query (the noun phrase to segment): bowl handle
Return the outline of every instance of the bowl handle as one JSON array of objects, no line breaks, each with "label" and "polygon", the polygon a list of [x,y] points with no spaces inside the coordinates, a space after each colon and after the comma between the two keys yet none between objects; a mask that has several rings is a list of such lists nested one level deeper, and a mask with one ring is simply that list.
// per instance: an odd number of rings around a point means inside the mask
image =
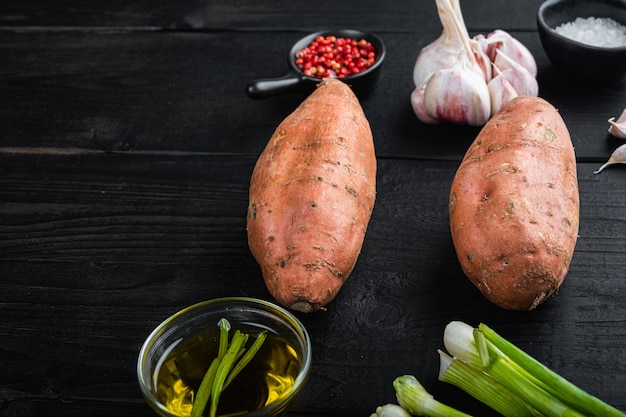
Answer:
[{"label": "bowl handle", "polygon": [[312,85],[310,80],[305,79],[302,75],[294,73],[290,73],[278,78],[272,78],[253,80],[246,88],[246,93],[250,98],[257,99],[263,99],[271,97],[278,94],[301,91],[304,90],[307,85]]}]

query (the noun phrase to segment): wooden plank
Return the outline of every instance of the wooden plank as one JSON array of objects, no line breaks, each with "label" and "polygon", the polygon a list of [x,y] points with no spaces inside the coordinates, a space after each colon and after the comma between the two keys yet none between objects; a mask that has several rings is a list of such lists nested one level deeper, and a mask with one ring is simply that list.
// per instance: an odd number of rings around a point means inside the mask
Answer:
[{"label": "wooden plank", "polygon": [[[43,404],[69,416],[97,403],[110,410],[123,403],[140,415],[150,415],[134,408],[141,402],[133,368],[140,344],[154,326],[178,309],[205,299],[229,295],[245,295],[271,299],[247,246],[245,226],[248,181],[255,158],[219,155],[91,154],[80,153],[65,155],[0,155],[0,268],[5,296],[0,304],[2,343],[0,399],[11,410],[35,410]],[[327,311],[312,315],[299,314],[313,338],[315,370],[294,409],[321,414],[369,414],[378,405],[395,400],[390,382],[399,374],[415,373],[432,392],[468,411],[481,410],[480,406],[437,382],[437,349],[442,347],[441,334],[447,321],[459,319],[475,324],[485,322],[575,383],[619,407],[625,408],[626,354],[621,347],[625,334],[626,305],[619,300],[626,289],[622,249],[626,239],[623,235],[626,171],[616,168],[594,176],[595,164],[579,164],[581,195],[581,231],[571,268],[559,295],[532,312],[518,313],[501,310],[487,302],[460,272],[448,232],[447,193],[457,162],[385,159],[379,160],[378,197],[363,249],[354,272]]]},{"label": "wooden plank", "polygon": [[[302,30],[315,31],[321,28],[360,28],[373,31],[412,32],[441,31],[435,0],[408,1],[398,0],[382,2],[375,0],[360,0],[358,9],[348,2],[321,0],[314,3],[302,0],[281,0],[264,3],[252,0],[237,1],[223,0],[202,1],[190,0],[168,2],[152,0],[136,1],[132,3],[116,0],[104,3],[79,1],[45,2],[38,0],[28,0],[17,2],[11,2],[0,9],[0,26],[13,27],[52,27],[99,28],[110,27],[155,28],[205,30]],[[494,29],[519,30],[536,30],[535,15],[541,1],[535,0],[522,2],[509,0],[488,4],[479,0],[463,0],[462,5],[466,23],[471,30],[490,31]]]},{"label": "wooden plank", "polygon": [[199,300],[228,295],[245,295],[271,299],[247,246],[245,227],[248,182],[254,162],[276,126],[303,98],[294,94],[256,102],[245,97],[244,86],[254,78],[284,75],[287,50],[305,33],[325,27],[360,27],[380,33],[388,46],[388,58],[378,87],[361,101],[374,131],[379,164],[378,199],[357,269],[327,311],[301,317],[314,340],[314,372],[289,415],[369,415],[377,405],[395,401],[391,381],[400,374],[415,373],[436,397],[475,415],[495,415],[451,387],[438,383],[436,349],[442,348],[441,333],[448,320],[483,321],[574,382],[620,408],[625,409],[626,357],[623,350],[626,282],[623,264],[626,170],[617,166],[595,176],[593,172],[621,142],[606,135],[607,119],[623,109],[626,81],[609,86],[580,85],[563,78],[549,64],[535,31],[534,14],[540,2],[462,0],[471,34],[505,28],[527,45],[539,63],[540,94],[558,107],[569,126],[577,152],[581,193],[581,232],[571,269],[559,295],[531,313],[505,312],[488,303],[460,272],[448,231],[447,192],[455,167],[479,129],[459,126],[426,126],[415,119],[409,104],[412,68],[419,49],[436,39],[441,30],[433,1],[360,2],[360,9],[347,3],[329,2],[230,0],[163,2],[47,2],[24,0],[0,8],[0,292],[0,370],[0,415],[107,415],[154,416],[139,393],[134,370],[139,347],[151,329],[170,314]]},{"label": "wooden plank", "polygon": [[[1,88],[3,105],[0,109],[0,133],[3,148],[51,148],[114,151],[161,151],[259,154],[280,121],[297,106],[304,96],[294,94],[258,101],[245,96],[245,86],[254,79],[278,77],[287,73],[287,52],[301,34],[289,32],[255,33],[251,32],[215,33],[140,32],[88,33],[70,31],[55,33],[4,33],[0,49],[3,60]],[[435,39],[435,34],[384,33],[388,54],[379,83],[371,94],[362,98],[362,104],[373,129],[378,157],[459,160],[477,133],[477,128],[447,125],[428,126],[417,120],[410,106],[413,66],[420,48]],[[579,160],[602,163],[621,142],[609,136],[607,118],[620,114],[624,102],[626,81],[610,86],[573,85],[554,70],[543,53],[536,33],[515,33],[530,48],[538,61],[540,94],[559,108],[569,127]],[[258,36],[263,36],[265,48],[255,47]]]}]

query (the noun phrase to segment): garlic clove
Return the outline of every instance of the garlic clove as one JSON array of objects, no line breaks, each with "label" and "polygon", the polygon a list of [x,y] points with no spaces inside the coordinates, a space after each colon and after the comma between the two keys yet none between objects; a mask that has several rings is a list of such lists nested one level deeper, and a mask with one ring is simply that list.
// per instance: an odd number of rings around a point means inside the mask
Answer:
[{"label": "garlic clove", "polygon": [[499,74],[491,79],[487,85],[489,91],[491,104],[491,114],[492,116],[497,113],[504,104],[518,96],[518,95],[515,89],[503,74]]},{"label": "garlic clove", "polygon": [[531,52],[527,49],[525,45],[505,31],[498,29],[485,36],[480,34],[473,38],[481,44],[483,50],[494,64],[502,70],[508,69],[507,62],[503,62],[501,57],[498,56],[497,51],[502,52],[512,60],[528,70],[534,78],[537,74],[537,64]]},{"label": "garlic clove", "polygon": [[493,78],[492,69],[492,62],[479,43],[473,40],[470,40],[470,44],[473,52],[477,67],[479,68],[481,72],[484,77],[485,82],[487,82]]},{"label": "garlic clove", "polygon": [[531,96],[538,96],[538,84],[535,78],[530,75],[523,67],[521,70],[509,69],[503,71],[500,75],[507,80],[514,89],[518,95]]},{"label": "garlic clove", "polygon": [[516,91],[518,95],[534,96],[538,96],[538,83],[536,79],[526,68],[514,61],[503,52],[499,50],[495,53],[499,58],[501,62],[505,62],[505,69],[495,66],[497,73],[507,79]]},{"label": "garlic clove", "polygon": [[419,120],[427,124],[431,124],[434,125],[442,122],[429,114],[426,109],[424,105],[424,98],[425,84],[420,87],[416,87],[411,94],[411,103],[413,110],[417,116]]},{"label": "garlic clove", "polygon": [[425,84],[424,89],[423,105],[427,113],[433,118],[454,123],[478,126],[485,124],[489,120],[491,109],[489,92],[486,84],[480,75],[458,62],[455,66],[437,71]]},{"label": "garlic clove", "polygon": [[612,154],[606,163],[601,166],[598,170],[594,171],[594,174],[598,174],[607,167],[614,164],[626,164],[626,143],[616,149]]},{"label": "garlic clove", "polygon": [[614,116],[607,121],[611,124],[608,131],[612,136],[623,139],[626,139],[626,108],[625,108],[619,118],[616,121]]}]

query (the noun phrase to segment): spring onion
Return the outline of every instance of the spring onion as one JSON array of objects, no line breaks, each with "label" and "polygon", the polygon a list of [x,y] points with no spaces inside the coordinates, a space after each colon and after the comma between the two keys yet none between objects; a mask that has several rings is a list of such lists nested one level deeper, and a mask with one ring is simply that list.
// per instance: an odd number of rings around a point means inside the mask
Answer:
[{"label": "spring onion", "polygon": [[[444,344],[451,355],[484,372],[510,391],[524,400],[524,402],[547,417],[576,416],[602,416],[625,417],[624,413],[586,393],[532,358],[483,324],[476,329],[462,322],[450,322],[444,332]],[[485,403],[490,406],[490,400],[486,398]]]},{"label": "spring onion", "polygon": [[440,356],[440,371],[439,380],[456,386],[480,401],[487,404],[502,415],[512,417],[534,417],[540,415],[539,412],[533,409],[529,406],[518,396],[496,381],[486,373],[481,370],[471,366],[465,362],[452,357],[439,350]]},{"label": "spring onion", "polygon": [[228,336],[231,327],[229,322],[225,319],[221,319],[218,324],[220,332],[218,352],[205,374],[196,394],[192,407],[191,417],[201,417],[208,403],[210,417],[215,417],[220,396],[223,391],[237,374],[250,362],[265,340],[267,335],[267,331],[260,332],[250,348],[246,351],[245,346],[248,340],[249,335],[236,330],[229,343]]},{"label": "spring onion", "polygon": [[[444,345],[449,353],[440,352],[440,369],[439,380],[456,386],[506,417],[626,417],[626,413],[615,408],[581,389],[545,366],[499,335],[494,330],[481,323],[476,329],[460,321],[453,321],[447,325],[444,334]],[[431,417],[462,417],[468,415],[436,401],[412,375],[404,375],[395,379],[393,383],[399,405],[412,415]],[[376,417],[387,417],[381,413],[385,410],[378,407]],[[396,412],[392,414],[390,409],[389,417],[402,416]]]},{"label": "spring onion", "polygon": [[551,394],[570,406],[579,410],[584,413],[600,417],[625,417],[626,413],[615,408],[596,397],[584,391],[556,373],[499,335],[493,330],[484,324],[480,324],[478,329],[492,346],[512,361],[516,363],[535,378],[540,381],[543,385]]},{"label": "spring onion", "polygon": [[199,387],[193,403],[191,417],[200,417],[202,414],[209,400],[217,369],[220,363],[219,358],[214,358],[210,366],[204,376]]},{"label": "spring onion", "polygon": [[469,415],[444,404],[434,399],[432,395],[427,392],[414,376],[410,375],[404,375],[395,379],[393,383],[397,398],[400,406],[407,410],[410,414],[415,416],[436,417],[470,417]]}]

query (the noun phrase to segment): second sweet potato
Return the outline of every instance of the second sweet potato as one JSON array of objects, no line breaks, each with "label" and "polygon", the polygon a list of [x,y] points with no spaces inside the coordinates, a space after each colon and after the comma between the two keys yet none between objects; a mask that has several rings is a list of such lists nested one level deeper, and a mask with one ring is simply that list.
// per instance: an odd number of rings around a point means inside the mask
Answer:
[{"label": "second sweet potato", "polygon": [[485,125],[468,150],[457,171],[450,190],[449,212],[452,237],[459,261],[464,272],[488,299],[498,306],[512,310],[531,310],[557,292],[568,271],[576,243],[579,224],[579,197],[575,154],[567,127],[557,110],[548,102],[539,97],[516,97],[508,103]]}]

